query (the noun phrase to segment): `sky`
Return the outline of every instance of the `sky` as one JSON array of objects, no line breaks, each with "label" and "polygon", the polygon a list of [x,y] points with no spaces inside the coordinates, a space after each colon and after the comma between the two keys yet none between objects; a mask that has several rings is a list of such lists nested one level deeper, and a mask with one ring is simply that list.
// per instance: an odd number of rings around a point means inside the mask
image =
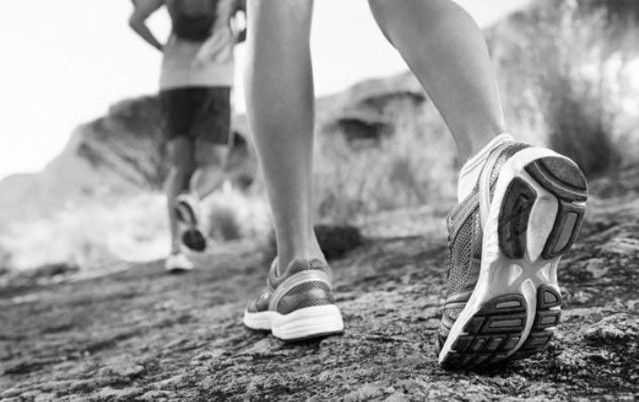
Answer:
[{"label": "sky", "polygon": [[[161,54],[147,45],[129,29],[127,22],[132,7],[130,0],[31,0],[27,1],[13,1],[5,5],[0,16],[0,50],[3,54],[0,70],[0,179],[14,173],[37,172],[62,151],[75,127],[105,114],[110,105],[122,99],[157,92]],[[406,70],[405,64],[379,32],[364,0],[317,0],[315,4],[312,38],[316,94],[324,95],[336,92],[364,79],[389,75]],[[457,0],[484,27],[507,13],[522,6],[530,0]],[[149,23],[159,38],[165,38],[170,30],[167,14],[163,11],[153,16]],[[241,45],[237,50],[238,70],[235,96],[236,110],[244,110],[241,81],[244,49]]]}]

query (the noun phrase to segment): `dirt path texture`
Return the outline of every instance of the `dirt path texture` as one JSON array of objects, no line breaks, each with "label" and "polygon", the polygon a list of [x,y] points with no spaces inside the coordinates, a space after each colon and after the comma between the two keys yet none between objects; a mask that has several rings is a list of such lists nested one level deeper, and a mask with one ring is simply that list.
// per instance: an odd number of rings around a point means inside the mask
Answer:
[{"label": "dirt path texture", "polygon": [[[447,249],[443,224],[444,210],[406,211],[374,220],[364,231],[369,240],[334,263],[336,301],[343,313],[346,326],[345,334],[297,344],[282,343],[267,334],[249,331],[242,326],[241,317],[247,299],[263,288],[266,271],[265,256],[246,246],[218,250],[201,260],[202,268],[184,276],[166,275],[161,262],[139,264],[101,277],[32,284],[12,282],[0,290],[0,401],[193,401],[342,400],[346,401],[497,400],[637,400],[639,396],[639,188],[639,184],[625,185],[603,181],[594,183],[589,212],[579,240],[560,265],[559,278],[564,298],[562,321],[554,339],[544,352],[528,359],[486,371],[447,371],[437,366],[435,342],[446,275]],[[636,172],[630,172],[626,183],[636,183]],[[420,222],[431,222],[429,230],[420,231]]]}]

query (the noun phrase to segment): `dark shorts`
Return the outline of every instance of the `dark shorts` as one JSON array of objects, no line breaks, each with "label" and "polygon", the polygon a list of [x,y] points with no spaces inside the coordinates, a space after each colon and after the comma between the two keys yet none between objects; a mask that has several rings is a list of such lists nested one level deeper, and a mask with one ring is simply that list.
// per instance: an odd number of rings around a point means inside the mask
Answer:
[{"label": "dark shorts", "polygon": [[166,120],[165,139],[169,141],[181,137],[185,137],[191,140],[202,140],[216,144],[227,145],[229,140],[231,118],[230,87],[186,87],[163,90],[159,93],[162,110]]}]

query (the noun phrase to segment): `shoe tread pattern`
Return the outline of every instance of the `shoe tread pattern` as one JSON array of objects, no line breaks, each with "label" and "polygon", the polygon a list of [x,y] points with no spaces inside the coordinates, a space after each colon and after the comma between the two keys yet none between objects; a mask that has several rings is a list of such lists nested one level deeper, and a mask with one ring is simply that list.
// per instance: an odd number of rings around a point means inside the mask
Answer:
[{"label": "shoe tread pattern", "polygon": [[526,339],[517,350],[513,353],[514,348],[519,344],[526,325],[527,315],[526,302],[524,296],[516,293],[499,296],[488,301],[464,326],[464,333],[457,338],[442,365],[447,368],[456,368],[471,369],[480,366],[486,366],[527,357],[535,354],[546,347],[552,337],[554,328],[558,325],[560,314],[560,309],[553,309],[561,304],[561,295],[550,286],[543,285],[538,288],[536,314],[533,326]]},{"label": "shoe tread pattern", "polygon": [[191,250],[200,252],[206,250],[206,240],[200,230],[196,229],[189,229],[184,232],[182,238],[183,244]]}]

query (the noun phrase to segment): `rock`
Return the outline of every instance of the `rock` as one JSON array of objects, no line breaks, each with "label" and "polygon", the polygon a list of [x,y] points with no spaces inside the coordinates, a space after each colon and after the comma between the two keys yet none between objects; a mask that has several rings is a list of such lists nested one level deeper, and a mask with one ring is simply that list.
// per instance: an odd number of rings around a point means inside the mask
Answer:
[{"label": "rock", "polygon": [[360,233],[359,229],[353,226],[339,225],[316,225],[315,230],[321,249],[328,260],[336,259],[359,246],[363,243],[363,238]]},{"label": "rock", "polygon": [[612,239],[608,242],[599,248],[602,252],[625,255],[637,255],[639,252],[639,239],[621,237],[617,237]]},{"label": "rock", "polygon": [[634,343],[635,348],[639,339],[639,316],[627,313],[617,313],[603,319],[595,324],[586,327],[582,329],[581,334],[588,342],[596,344],[602,343],[611,344],[616,344],[628,342],[627,344]]},{"label": "rock", "polygon": [[388,402],[406,402],[410,401],[409,397],[406,394],[398,392],[395,392],[388,397],[383,401]]},{"label": "rock", "polygon": [[367,401],[369,400],[383,396],[383,389],[379,386],[374,384],[370,384],[365,384],[358,389],[344,396],[344,401],[347,402]]},{"label": "rock", "polygon": [[46,402],[50,401],[55,400],[56,396],[54,393],[49,393],[51,394],[41,394],[37,395],[34,399],[34,402]]},{"label": "rock", "polygon": [[[364,238],[357,227],[345,225],[329,225],[321,224],[314,227],[317,238],[321,249],[328,261],[334,260],[343,256],[348,252],[363,244]],[[277,255],[275,234],[271,232],[268,238],[262,246],[263,259],[265,264],[270,264]]]},{"label": "rock", "polygon": [[195,356],[191,359],[191,364],[194,365],[198,365],[202,363],[210,360],[215,359],[223,355],[226,352],[222,349],[213,349],[215,350],[207,351],[203,352]]},{"label": "rock", "polygon": [[149,391],[139,397],[139,400],[145,402],[162,402],[177,399],[174,393],[168,391],[152,390],[154,391]]},{"label": "rock", "polygon": [[575,292],[572,294],[567,294],[567,302],[571,304],[585,304],[589,302],[592,298],[593,297],[592,293],[582,290],[578,290],[580,291]]},{"label": "rock", "polygon": [[248,349],[241,354],[255,357],[258,356],[268,356],[273,355],[275,350],[279,348],[279,342],[271,337],[267,337],[255,343]]},{"label": "rock", "polygon": [[[169,170],[163,139],[164,121],[158,96],[144,96],[123,100],[112,105],[105,116],[77,127],[71,136],[64,150],[39,173],[15,175],[0,181],[0,221],[18,221],[25,218],[33,219],[35,213],[45,217],[79,200],[96,197],[131,195],[144,191],[162,189]],[[243,185],[254,180],[256,173],[256,162],[244,138],[247,133],[245,118],[234,116],[234,141],[229,157],[229,177],[233,183]]]},{"label": "rock", "polygon": [[115,389],[111,387],[107,386],[96,393],[92,394],[88,400],[97,402],[106,401],[110,401],[125,402],[130,401],[140,395],[143,391],[139,388],[133,387],[122,389]]},{"label": "rock", "polygon": [[51,278],[55,276],[62,275],[70,274],[78,272],[80,269],[78,265],[72,262],[61,262],[57,263],[53,263],[44,265],[37,268],[30,273],[34,278]]},{"label": "rock", "polygon": [[585,267],[586,270],[592,274],[593,279],[597,279],[602,277],[606,275],[608,271],[607,266],[609,264],[604,258],[599,258],[589,259]]},{"label": "rock", "polygon": [[127,357],[123,358],[116,358],[109,361],[107,366],[99,370],[98,375],[108,377],[118,377],[130,379],[143,373],[145,369],[142,365],[137,364],[132,361]]},{"label": "rock", "polygon": [[177,388],[186,381],[187,375],[185,374],[179,374],[164,380],[160,381],[155,384],[155,388],[158,390],[169,389]]}]

